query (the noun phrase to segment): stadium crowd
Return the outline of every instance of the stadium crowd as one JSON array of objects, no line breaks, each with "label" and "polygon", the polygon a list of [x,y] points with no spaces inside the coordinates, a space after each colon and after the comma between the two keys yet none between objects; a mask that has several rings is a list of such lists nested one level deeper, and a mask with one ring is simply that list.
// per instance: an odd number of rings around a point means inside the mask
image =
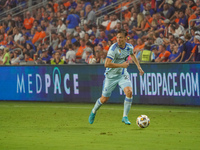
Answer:
[{"label": "stadium crowd", "polygon": [[[47,5],[39,8],[31,12],[27,11],[24,18],[22,15],[12,17],[12,13],[7,14],[5,21],[1,22],[0,31],[0,64],[5,65],[34,64],[67,64],[84,63],[88,64],[101,63],[103,64],[110,46],[117,41],[116,35],[118,30],[122,28],[126,30],[128,34],[126,41],[134,46],[134,52],[140,62],[179,62],[200,61],[200,0],[142,0],[138,1],[130,0],[124,1],[118,5],[114,5],[118,0],[62,0],[59,2],[52,0],[48,0]],[[10,9],[19,4],[27,3],[27,0],[22,0],[18,2],[15,0],[8,0],[1,4],[0,3],[1,13],[5,8]],[[103,16],[103,21],[99,23],[96,17]],[[113,5],[107,11],[103,11],[107,5]],[[108,15],[112,10],[115,13]],[[128,62],[133,63],[129,57]],[[190,20],[197,19],[193,21]]]}]

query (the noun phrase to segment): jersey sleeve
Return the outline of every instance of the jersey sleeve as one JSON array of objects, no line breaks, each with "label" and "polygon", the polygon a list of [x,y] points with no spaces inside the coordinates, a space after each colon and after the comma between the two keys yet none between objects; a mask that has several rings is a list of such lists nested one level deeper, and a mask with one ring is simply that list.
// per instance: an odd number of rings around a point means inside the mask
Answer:
[{"label": "jersey sleeve", "polygon": [[116,50],[116,45],[114,43],[109,49],[108,51],[107,58],[109,58],[113,60],[115,57],[116,52],[115,48]]},{"label": "jersey sleeve", "polygon": [[133,51],[134,47],[130,44],[130,55],[134,54],[133,53]]}]

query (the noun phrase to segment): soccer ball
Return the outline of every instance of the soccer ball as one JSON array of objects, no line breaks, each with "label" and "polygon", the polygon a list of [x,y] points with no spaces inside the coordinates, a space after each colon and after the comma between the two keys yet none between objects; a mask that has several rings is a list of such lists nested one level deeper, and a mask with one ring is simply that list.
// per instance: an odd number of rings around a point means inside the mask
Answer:
[{"label": "soccer ball", "polygon": [[137,118],[136,123],[140,128],[144,128],[148,127],[150,123],[150,118],[149,120],[148,116],[144,115],[141,115]]}]

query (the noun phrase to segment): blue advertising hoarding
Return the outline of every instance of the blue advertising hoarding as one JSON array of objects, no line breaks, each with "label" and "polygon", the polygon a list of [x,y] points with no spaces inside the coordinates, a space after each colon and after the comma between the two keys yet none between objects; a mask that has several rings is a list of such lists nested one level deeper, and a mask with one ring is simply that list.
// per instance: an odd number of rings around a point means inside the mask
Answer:
[{"label": "blue advertising hoarding", "polygon": [[[1,66],[0,83],[0,100],[14,100],[37,101],[55,101],[78,102],[93,102],[100,97],[104,78],[104,73],[105,69],[103,65],[66,65],[54,66],[51,65],[47,66]],[[142,67],[145,72],[144,76],[140,76],[135,65],[131,64],[128,69],[133,88],[133,103],[152,104],[161,104],[184,105],[200,105],[200,91],[199,87],[200,75],[199,77],[200,69],[200,64],[195,63],[187,64],[181,64],[168,63],[164,64],[142,64]],[[113,92],[109,102],[114,103],[122,103],[124,99],[124,95],[122,91],[119,87],[117,87]]]}]

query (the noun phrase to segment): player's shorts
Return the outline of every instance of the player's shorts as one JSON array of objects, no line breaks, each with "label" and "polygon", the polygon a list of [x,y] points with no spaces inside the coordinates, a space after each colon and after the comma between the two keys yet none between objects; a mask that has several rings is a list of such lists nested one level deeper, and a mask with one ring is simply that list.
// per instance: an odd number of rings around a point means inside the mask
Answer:
[{"label": "player's shorts", "polygon": [[104,83],[103,84],[102,95],[105,97],[110,97],[112,93],[112,92],[115,88],[117,85],[118,84],[121,88],[123,91],[125,87],[132,87],[132,84],[130,79],[129,74],[125,74],[127,75],[122,75],[118,77],[110,78],[105,77]]}]

